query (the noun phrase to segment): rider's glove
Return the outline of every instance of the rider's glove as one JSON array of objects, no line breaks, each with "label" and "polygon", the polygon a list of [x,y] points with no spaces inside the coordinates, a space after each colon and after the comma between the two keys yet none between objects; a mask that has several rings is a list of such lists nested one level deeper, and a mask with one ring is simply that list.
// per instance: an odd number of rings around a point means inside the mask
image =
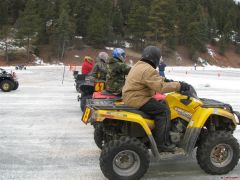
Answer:
[{"label": "rider's glove", "polygon": [[174,82],[174,80],[165,78],[164,81],[165,82]]},{"label": "rider's glove", "polygon": [[184,82],[179,82],[181,87],[180,88],[180,92],[183,92],[191,90],[190,89],[190,85]]}]

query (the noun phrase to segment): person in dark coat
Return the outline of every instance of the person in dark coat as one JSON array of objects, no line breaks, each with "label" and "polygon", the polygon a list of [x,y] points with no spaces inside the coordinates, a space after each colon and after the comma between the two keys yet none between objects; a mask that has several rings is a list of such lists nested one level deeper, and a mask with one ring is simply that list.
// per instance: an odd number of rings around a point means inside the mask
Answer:
[{"label": "person in dark coat", "polygon": [[159,72],[160,76],[165,77],[165,71],[166,65],[161,58],[159,65],[158,64]]}]

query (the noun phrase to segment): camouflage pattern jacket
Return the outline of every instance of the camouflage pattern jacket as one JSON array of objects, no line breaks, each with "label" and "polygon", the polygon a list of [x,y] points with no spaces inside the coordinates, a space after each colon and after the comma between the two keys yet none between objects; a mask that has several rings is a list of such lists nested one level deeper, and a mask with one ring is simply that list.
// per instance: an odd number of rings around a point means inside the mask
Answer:
[{"label": "camouflage pattern jacket", "polygon": [[106,63],[101,60],[102,59],[97,58],[96,61],[96,62],[91,73],[91,75],[95,78],[99,80],[106,80],[107,69],[106,66],[107,66]]},{"label": "camouflage pattern jacket", "polygon": [[106,87],[106,90],[110,92],[111,93],[118,95],[121,94],[123,86],[124,86],[125,81],[125,77],[129,72],[131,68],[131,67],[126,64],[120,60],[119,59],[111,58],[110,58],[108,63],[107,66]]}]

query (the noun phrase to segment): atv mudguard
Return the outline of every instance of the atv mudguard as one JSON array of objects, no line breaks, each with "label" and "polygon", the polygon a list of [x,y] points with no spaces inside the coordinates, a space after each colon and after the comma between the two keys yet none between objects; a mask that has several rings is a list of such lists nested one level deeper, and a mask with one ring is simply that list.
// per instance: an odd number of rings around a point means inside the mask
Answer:
[{"label": "atv mudguard", "polygon": [[189,155],[193,150],[196,144],[198,138],[204,125],[206,124],[208,120],[212,115],[216,115],[222,117],[224,117],[224,119],[228,119],[236,128],[237,122],[234,116],[234,115],[226,110],[219,108],[198,108],[198,109],[193,115],[187,127],[187,129],[184,136],[183,143],[182,145],[187,155]]},{"label": "atv mudguard", "polygon": [[216,115],[221,117],[221,116],[227,119],[233,123],[235,127],[237,124],[237,122],[233,113],[231,113],[224,109],[218,108],[198,108],[198,109],[193,115],[188,125],[188,128],[202,128],[205,124],[211,115]]},{"label": "atv mudguard", "polygon": [[96,122],[102,122],[106,119],[110,119],[114,117],[114,120],[126,121],[135,123],[140,125],[143,129],[148,137],[151,144],[151,149],[154,156],[158,159],[160,159],[160,158],[156,143],[152,134],[151,130],[154,126],[154,121],[152,120],[143,118],[141,115],[125,111],[104,110],[103,110],[96,110],[98,115],[98,117],[95,117]]}]

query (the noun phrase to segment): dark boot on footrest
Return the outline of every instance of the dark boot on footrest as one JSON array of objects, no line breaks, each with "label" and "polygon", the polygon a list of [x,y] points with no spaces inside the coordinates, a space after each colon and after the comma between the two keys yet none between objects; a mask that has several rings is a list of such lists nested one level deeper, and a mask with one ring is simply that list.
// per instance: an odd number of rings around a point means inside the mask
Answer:
[{"label": "dark boot on footrest", "polygon": [[173,144],[169,145],[159,145],[158,148],[159,152],[174,152],[175,151],[175,147],[177,147]]}]

